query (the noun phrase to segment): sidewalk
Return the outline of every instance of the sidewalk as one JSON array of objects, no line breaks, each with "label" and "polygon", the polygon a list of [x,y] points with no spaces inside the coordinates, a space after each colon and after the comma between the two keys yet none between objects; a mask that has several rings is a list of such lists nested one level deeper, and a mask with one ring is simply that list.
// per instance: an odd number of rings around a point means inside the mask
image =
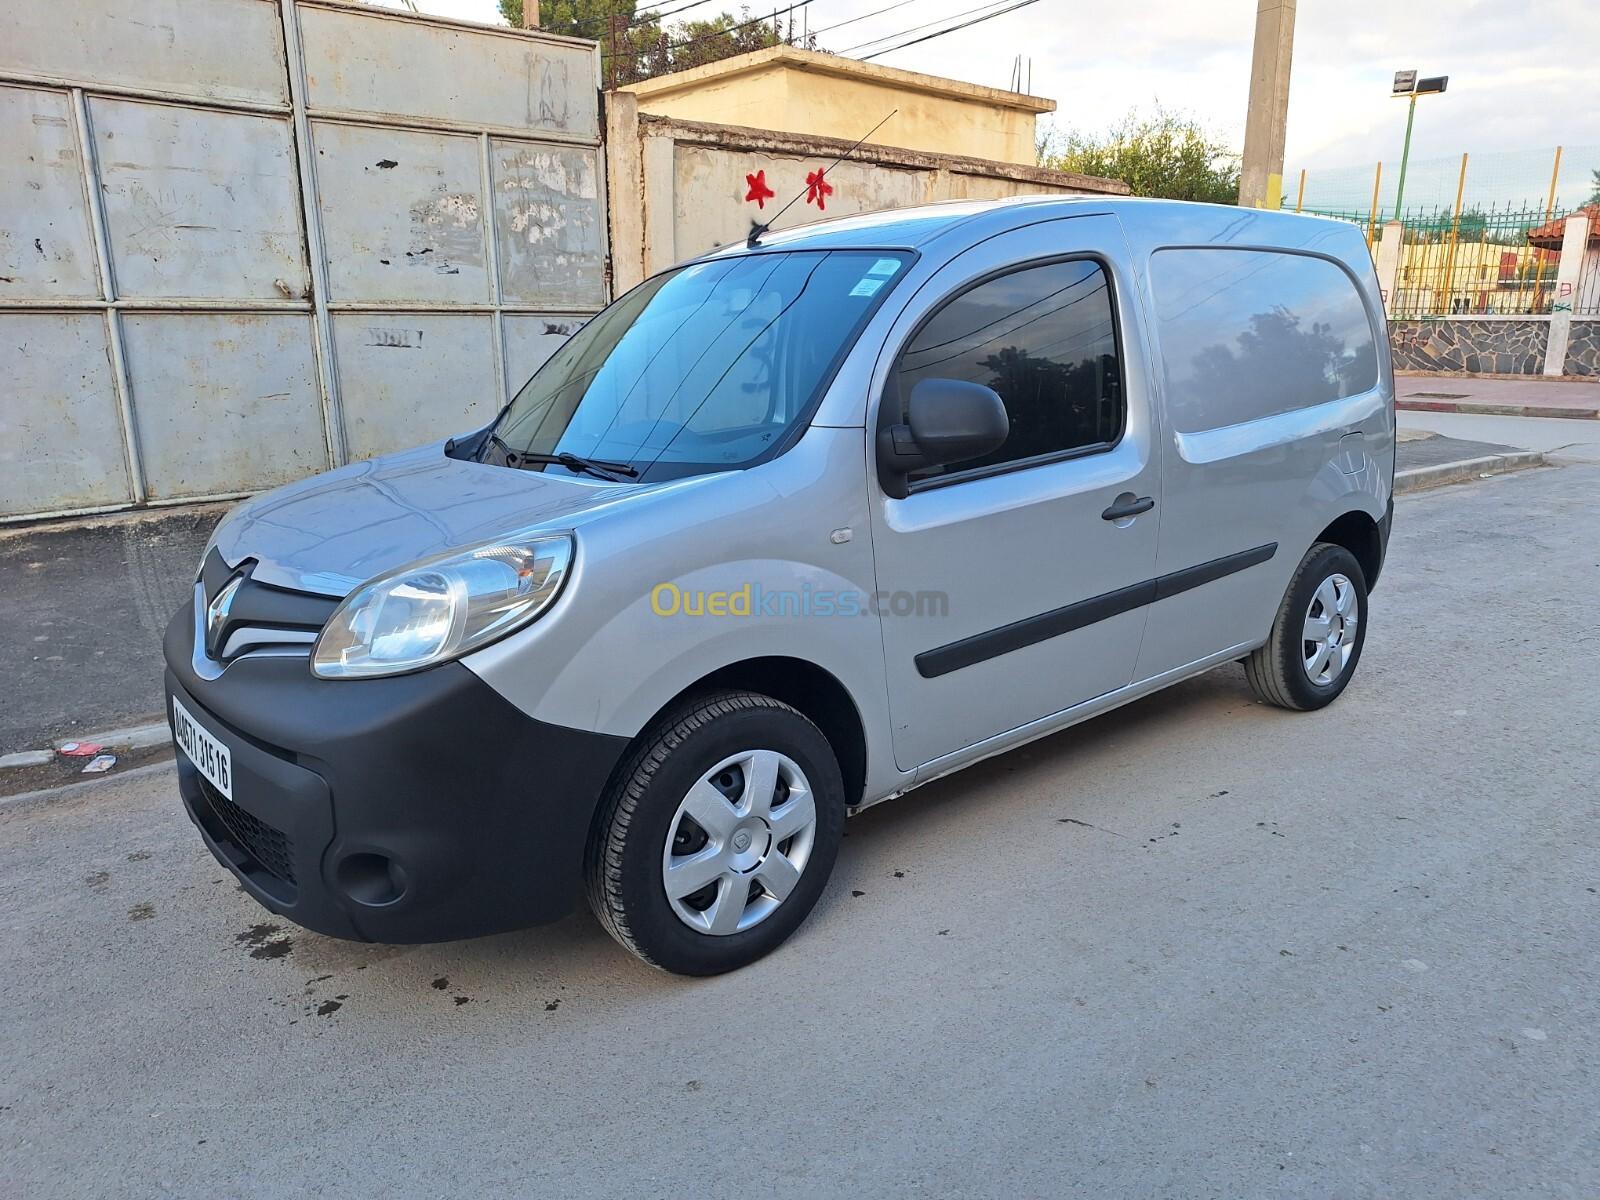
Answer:
[{"label": "sidewalk", "polygon": [[1402,428],[1397,432],[1395,494],[1402,495],[1426,489],[1546,464],[1546,456],[1542,451],[1521,449],[1508,445],[1448,436],[1427,430]]},{"label": "sidewalk", "polygon": [[6,681],[6,700],[0,704],[0,755],[44,747],[59,739],[159,720],[163,711],[161,642],[168,619],[189,598],[199,559],[212,528],[227,506],[212,504],[77,521],[0,528],[0,674]]},{"label": "sidewalk", "polygon": [[1415,411],[1585,419],[1600,419],[1600,380],[1585,382],[1547,379],[1406,374],[1395,376],[1398,409]]}]

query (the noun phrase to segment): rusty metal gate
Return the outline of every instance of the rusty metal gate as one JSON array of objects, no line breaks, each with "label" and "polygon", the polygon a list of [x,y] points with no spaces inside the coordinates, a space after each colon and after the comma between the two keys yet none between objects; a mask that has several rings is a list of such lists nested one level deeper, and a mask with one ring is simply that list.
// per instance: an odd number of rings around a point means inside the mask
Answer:
[{"label": "rusty metal gate", "polygon": [[246,494],[344,463],[469,428],[493,412],[607,294],[604,201],[598,114],[598,50],[593,43],[316,0],[8,0],[0,51],[0,437],[0,521]]}]

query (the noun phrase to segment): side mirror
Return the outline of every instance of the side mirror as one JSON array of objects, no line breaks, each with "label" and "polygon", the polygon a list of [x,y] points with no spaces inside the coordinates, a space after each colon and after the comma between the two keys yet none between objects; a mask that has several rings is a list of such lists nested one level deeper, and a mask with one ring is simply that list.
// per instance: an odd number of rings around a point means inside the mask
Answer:
[{"label": "side mirror", "polygon": [[885,492],[901,499],[908,493],[907,476],[920,469],[980,457],[1001,447],[1010,433],[1010,419],[997,392],[980,384],[945,378],[920,380],[913,388],[908,404],[908,423],[888,426],[880,431],[877,442],[878,463]]}]

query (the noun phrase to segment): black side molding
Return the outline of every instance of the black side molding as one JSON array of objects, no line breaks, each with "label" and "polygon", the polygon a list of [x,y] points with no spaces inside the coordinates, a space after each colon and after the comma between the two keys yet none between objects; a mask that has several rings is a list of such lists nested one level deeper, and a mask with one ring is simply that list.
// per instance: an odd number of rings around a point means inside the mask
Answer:
[{"label": "black side molding", "polygon": [[1203,563],[1030,617],[920,653],[913,658],[920,676],[934,678],[1003,654],[1035,644],[1179,594],[1272,559],[1278,547],[1275,542]]},{"label": "black side molding", "polygon": [[1278,543],[1272,543],[1229,555],[1159,577],[1155,580],[1157,601],[1173,596],[1270,560],[1275,554]]},{"label": "black side molding", "polygon": [[1152,603],[1157,597],[1157,581],[1149,580],[1043,613],[918,654],[913,661],[924,678],[933,678],[1110,618]]}]

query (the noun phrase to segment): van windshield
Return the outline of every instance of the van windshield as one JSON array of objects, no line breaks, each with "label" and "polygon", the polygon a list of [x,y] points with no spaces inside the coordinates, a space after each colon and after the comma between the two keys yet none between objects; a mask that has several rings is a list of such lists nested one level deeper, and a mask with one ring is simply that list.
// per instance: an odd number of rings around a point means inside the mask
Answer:
[{"label": "van windshield", "polygon": [[501,415],[480,453],[484,461],[577,473],[583,469],[572,457],[627,467],[618,475],[657,480],[754,465],[786,445],[786,436],[808,417],[823,388],[875,308],[901,274],[907,257],[893,253],[850,251],[795,251],[763,253],[699,263],[649,279],[595,317],[544,364]]}]

